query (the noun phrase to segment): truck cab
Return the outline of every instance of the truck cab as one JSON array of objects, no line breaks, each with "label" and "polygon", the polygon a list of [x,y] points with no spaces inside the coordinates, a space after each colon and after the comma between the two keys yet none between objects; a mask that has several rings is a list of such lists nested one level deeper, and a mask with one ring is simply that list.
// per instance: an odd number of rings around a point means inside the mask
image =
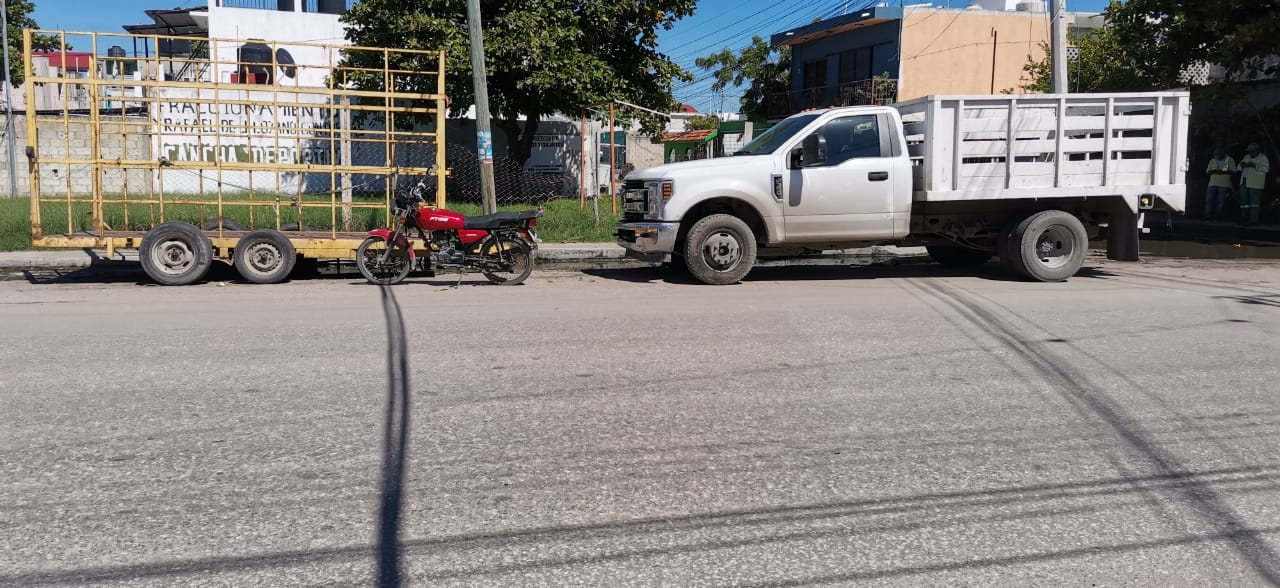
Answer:
[{"label": "truck cab", "polygon": [[[734,274],[743,263],[749,267],[760,254],[844,248],[906,237],[910,224],[912,180],[911,163],[897,110],[887,107],[846,107],[799,113],[776,124],[729,157],[677,163],[634,171],[623,181],[623,218],[617,229],[618,241],[634,259],[688,263],[689,252],[681,248],[694,228],[713,234],[708,260],[711,273]],[[752,243],[744,243],[744,233],[750,233]],[[773,244],[786,244],[772,252]]]}]

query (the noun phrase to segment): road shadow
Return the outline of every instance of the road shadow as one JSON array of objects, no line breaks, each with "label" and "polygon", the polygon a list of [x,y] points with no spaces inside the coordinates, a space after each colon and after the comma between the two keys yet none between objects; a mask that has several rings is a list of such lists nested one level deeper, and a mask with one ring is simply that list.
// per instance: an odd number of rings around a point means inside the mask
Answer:
[{"label": "road shadow", "polygon": [[[438,553],[465,550],[478,555],[462,565],[422,570],[405,578],[418,585],[463,580],[477,581],[505,574],[607,563],[633,562],[699,553],[708,556],[758,546],[778,546],[797,541],[845,538],[915,530],[936,530],[1002,522],[1048,520],[1064,515],[1100,516],[1141,503],[1150,493],[1176,493],[1209,485],[1232,494],[1255,493],[1278,478],[1275,467],[1244,467],[1090,479],[822,502],[780,504],[755,508],[729,509],[664,516],[621,519],[400,539],[374,545],[356,544],[274,552],[0,574],[0,584],[12,585],[97,583],[154,580],[177,585],[182,577],[224,573],[264,572],[310,565],[348,564],[381,554],[384,546],[395,545],[403,554],[426,560]],[[772,578],[759,578],[759,585],[803,586],[817,583],[896,578],[961,569],[1008,569],[1027,563],[1082,559],[1106,555],[1117,556],[1161,548],[1222,543],[1238,535],[1258,535],[1275,532],[1277,528],[1251,524],[1230,532],[1186,533],[1144,540],[1117,541],[1105,534],[1058,548],[1019,550],[1013,553],[935,559],[925,562],[890,562],[875,570],[837,570],[826,576],[795,577],[782,572]],[[479,556],[519,550],[525,556],[507,559]],[[1264,577],[1274,577],[1274,566],[1259,570]],[[679,539],[679,533],[697,532],[693,539]]]},{"label": "road shadow", "polygon": [[[999,262],[993,261],[974,269],[958,269],[945,267],[928,259],[907,258],[875,262],[832,265],[795,264],[789,265],[775,262],[771,265],[756,266],[741,282],[807,282],[930,278],[957,278],[966,277],[998,282],[1035,283],[1010,273]],[[636,283],[663,283],[679,285],[694,285],[701,284],[684,270],[654,266],[639,268],[593,269],[583,270],[584,274],[603,279]],[[1085,266],[1074,277],[1107,279],[1119,276],[1096,267]]]}]

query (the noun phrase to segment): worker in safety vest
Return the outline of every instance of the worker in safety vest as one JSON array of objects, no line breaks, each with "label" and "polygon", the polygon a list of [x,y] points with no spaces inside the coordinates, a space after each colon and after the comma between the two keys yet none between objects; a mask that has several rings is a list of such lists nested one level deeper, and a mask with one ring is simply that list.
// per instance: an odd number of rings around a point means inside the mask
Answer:
[{"label": "worker in safety vest", "polygon": [[1241,213],[1247,223],[1252,224],[1258,224],[1260,214],[1262,195],[1269,169],[1269,162],[1267,156],[1261,153],[1259,145],[1255,143],[1250,143],[1247,148],[1247,154],[1241,159],[1238,168],[1241,173]]},{"label": "worker in safety vest", "polygon": [[1232,190],[1232,176],[1236,170],[1236,161],[1228,155],[1223,147],[1218,147],[1214,149],[1213,157],[1208,163],[1207,169],[1208,181],[1204,211],[1204,219],[1215,220],[1221,217],[1223,208]]}]

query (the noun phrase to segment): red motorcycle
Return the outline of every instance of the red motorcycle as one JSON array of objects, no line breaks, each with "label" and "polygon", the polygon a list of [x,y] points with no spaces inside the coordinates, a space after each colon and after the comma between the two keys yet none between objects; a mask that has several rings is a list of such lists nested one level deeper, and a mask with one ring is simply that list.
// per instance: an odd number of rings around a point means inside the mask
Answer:
[{"label": "red motorcycle", "polygon": [[[399,283],[415,269],[450,269],[461,273],[479,271],[491,282],[502,285],[516,285],[525,281],[533,270],[533,252],[540,241],[534,228],[543,211],[501,212],[489,215],[468,217],[453,211],[424,205],[427,186],[420,180],[408,193],[395,196],[392,214],[397,220],[394,230],[380,229],[369,231],[369,236],[358,247],[356,261],[359,271],[370,283],[386,285]],[[412,230],[416,231],[425,255],[419,255],[410,237]]]}]

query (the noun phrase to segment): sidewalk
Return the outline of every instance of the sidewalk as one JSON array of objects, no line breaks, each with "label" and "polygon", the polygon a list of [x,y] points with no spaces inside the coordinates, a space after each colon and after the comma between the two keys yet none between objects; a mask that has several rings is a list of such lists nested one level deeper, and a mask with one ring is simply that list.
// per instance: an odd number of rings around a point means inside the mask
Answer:
[{"label": "sidewalk", "polygon": [[1171,217],[1163,213],[1149,213],[1146,217],[1145,225],[1151,232],[1142,237],[1146,239],[1228,242],[1257,241],[1280,243],[1280,224],[1266,223],[1255,225],[1244,225],[1235,221],[1214,221],[1175,215]]}]

